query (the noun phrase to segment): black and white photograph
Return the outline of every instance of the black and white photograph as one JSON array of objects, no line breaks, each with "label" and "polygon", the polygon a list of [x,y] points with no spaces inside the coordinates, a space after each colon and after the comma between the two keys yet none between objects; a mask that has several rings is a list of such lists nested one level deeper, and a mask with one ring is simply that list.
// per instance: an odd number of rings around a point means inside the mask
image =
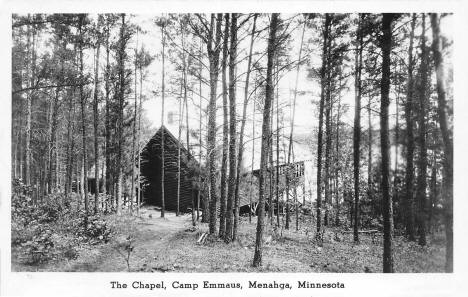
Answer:
[{"label": "black and white photograph", "polygon": [[[454,228],[454,207],[463,197],[454,196],[454,111],[456,71],[456,12],[448,10],[357,12],[327,10],[290,12],[241,11],[189,12],[158,11],[82,12],[13,12],[8,16],[11,28],[11,76],[6,78],[11,88],[11,110],[3,113],[10,123],[10,142],[4,152],[9,158],[7,192],[2,192],[2,207],[9,206],[8,247],[8,266],[11,274],[40,275],[44,273],[117,273],[108,288],[125,290],[129,287],[154,290],[199,289],[247,290],[256,289],[289,289],[344,288],[339,275],[362,273],[451,276],[454,271],[454,239],[466,230]],[[252,277],[246,282],[233,278],[189,283],[189,273],[235,273]],[[183,273],[178,281],[146,283],[139,280],[138,275]],[[266,281],[253,277],[267,273],[299,273],[303,278],[288,282],[280,277]],[[332,280],[316,282],[308,275],[336,275]]]}]

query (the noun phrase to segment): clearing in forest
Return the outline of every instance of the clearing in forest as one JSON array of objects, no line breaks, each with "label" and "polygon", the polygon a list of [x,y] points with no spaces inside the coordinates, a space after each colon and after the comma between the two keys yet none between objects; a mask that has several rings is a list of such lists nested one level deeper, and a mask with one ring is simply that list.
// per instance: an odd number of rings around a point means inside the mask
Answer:
[{"label": "clearing in forest", "polygon": [[[196,243],[201,235],[209,230],[207,224],[199,223],[197,227],[191,227],[191,216],[185,213],[178,217],[173,212],[167,212],[165,218],[161,218],[159,212],[153,208],[143,208],[139,217],[126,215],[105,217],[113,227],[113,235],[109,243],[96,245],[85,245],[80,248],[75,259],[49,263],[38,266],[26,266],[13,262],[13,271],[73,271],[124,272],[128,270],[121,244],[131,233],[133,250],[130,254],[129,263],[131,272],[288,272],[381,272],[382,243],[381,236],[375,238],[374,243],[371,235],[362,234],[360,244],[353,244],[352,234],[343,229],[333,228],[326,229],[322,244],[315,242],[312,225],[304,221],[297,232],[293,223],[291,230],[268,230],[265,241],[264,265],[259,269],[251,267],[255,241],[256,217],[250,224],[247,217],[241,217],[240,229],[238,240],[233,244],[227,244],[215,237],[208,237],[203,244]],[[395,272],[443,272],[445,251],[442,233],[429,237],[428,247],[421,247],[398,236],[395,239]]]}]

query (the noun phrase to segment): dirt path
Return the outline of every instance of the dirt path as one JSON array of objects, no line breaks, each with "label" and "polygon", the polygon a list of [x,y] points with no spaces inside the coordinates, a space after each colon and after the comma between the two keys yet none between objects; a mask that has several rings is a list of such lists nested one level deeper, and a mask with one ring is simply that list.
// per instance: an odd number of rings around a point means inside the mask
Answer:
[{"label": "dirt path", "polygon": [[186,214],[182,214],[178,217],[172,212],[166,212],[165,218],[160,218],[160,211],[150,208],[143,208],[140,213],[140,217],[133,217],[129,222],[119,223],[124,226],[123,230],[119,230],[120,234],[110,243],[82,251],[77,259],[65,263],[65,267],[59,268],[57,270],[74,271],[97,271],[106,272],[127,271],[127,267],[125,259],[122,254],[126,252],[118,248],[117,242],[124,241],[127,236],[131,234],[134,236],[134,249],[130,256],[130,263],[131,271],[170,271],[176,269],[167,265],[158,265],[158,262],[168,262],[163,260],[171,246],[172,241],[177,235],[190,227],[191,221],[191,216]]}]

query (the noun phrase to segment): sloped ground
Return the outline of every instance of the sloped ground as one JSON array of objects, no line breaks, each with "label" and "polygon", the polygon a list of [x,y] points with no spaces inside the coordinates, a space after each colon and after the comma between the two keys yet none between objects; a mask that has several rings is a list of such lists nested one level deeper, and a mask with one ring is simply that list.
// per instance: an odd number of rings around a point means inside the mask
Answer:
[{"label": "sloped ground", "polygon": [[[86,246],[79,250],[79,255],[76,259],[63,262],[46,264],[40,267],[20,266],[13,264],[13,271],[97,271],[104,272],[127,271],[127,266],[120,243],[129,235],[133,235],[134,239],[133,244],[134,248],[130,255],[130,270],[146,272],[381,272],[382,262],[382,247],[380,238],[373,243],[370,236],[363,234],[360,238],[361,242],[357,245],[352,242],[352,234],[335,229],[327,229],[321,246],[313,240],[312,228],[304,224],[297,232],[293,222],[291,230],[267,230],[264,254],[264,266],[258,269],[251,267],[254,249],[256,221],[254,217],[251,224],[247,218],[241,218],[239,237],[235,243],[227,244],[215,237],[209,237],[204,244],[196,244],[197,240],[208,228],[207,224],[200,224],[196,228],[192,228],[190,215],[185,214],[178,217],[168,211],[165,218],[160,218],[160,212],[150,208],[142,209],[140,217],[120,216],[113,216],[109,218],[117,235],[110,243],[93,246]],[[428,247],[420,247],[414,243],[409,243],[401,237],[395,237],[395,272],[443,272],[445,255],[443,234],[428,237]]]}]

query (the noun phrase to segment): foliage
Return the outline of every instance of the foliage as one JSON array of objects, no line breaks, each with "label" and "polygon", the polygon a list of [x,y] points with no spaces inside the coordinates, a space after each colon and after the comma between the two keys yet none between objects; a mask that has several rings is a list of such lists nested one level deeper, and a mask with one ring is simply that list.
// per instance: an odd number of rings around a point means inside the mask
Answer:
[{"label": "foliage", "polygon": [[114,246],[114,248],[124,259],[126,263],[128,271],[130,271],[130,256],[134,249],[134,238],[130,235],[127,236],[127,237],[119,239]]},{"label": "foliage", "polygon": [[108,243],[112,234],[112,230],[104,217],[99,215],[86,218],[83,211],[73,210],[75,203],[67,208],[63,206],[63,194],[52,194],[44,197],[40,204],[35,203],[31,197],[32,189],[23,184],[21,180],[14,180],[12,187],[12,197],[11,210],[12,214],[11,233],[12,248],[18,253],[18,258],[23,264],[36,265],[55,259],[65,258],[69,259],[77,257],[77,247],[81,244],[89,244]]}]

